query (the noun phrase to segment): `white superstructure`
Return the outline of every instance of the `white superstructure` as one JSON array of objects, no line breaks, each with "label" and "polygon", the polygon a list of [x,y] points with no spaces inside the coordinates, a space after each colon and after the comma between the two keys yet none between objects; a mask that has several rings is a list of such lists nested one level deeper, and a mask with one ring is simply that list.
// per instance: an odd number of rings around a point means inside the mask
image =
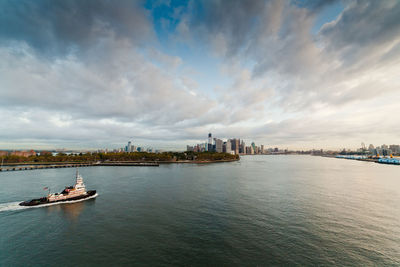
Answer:
[{"label": "white superstructure", "polygon": [[52,193],[47,196],[48,201],[51,202],[68,199],[81,196],[87,194],[85,186],[82,176],[79,173],[77,168],[76,175],[76,184],[73,186],[67,187],[60,193]]}]

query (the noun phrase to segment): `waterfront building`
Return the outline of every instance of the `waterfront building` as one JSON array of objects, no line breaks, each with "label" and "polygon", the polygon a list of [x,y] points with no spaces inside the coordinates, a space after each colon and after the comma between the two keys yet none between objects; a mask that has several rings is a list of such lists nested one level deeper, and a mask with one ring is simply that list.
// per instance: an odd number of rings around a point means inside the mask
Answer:
[{"label": "waterfront building", "polygon": [[390,144],[389,148],[392,152],[394,154],[399,154],[400,152],[400,145],[393,145],[395,144],[391,145]]},{"label": "waterfront building", "polygon": [[246,153],[246,148],[245,143],[242,139],[240,146],[239,153],[247,154]]},{"label": "waterfront building", "polygon": [[253,143],[252,141],[251,146],[253,149],[253,151],[256,151],[256,147],[254,141]]},{"label": "waterfront building", "polygon": [[206,149],[207,147],[207,143],[201,143],[199,146],[199,152],[203,152],[208,150]]},{"label": "waterfront building", "polygon": [[231,140],[231,146],[232,152],[233,150],[235,154],[239,154],[239,147],[240,139],[235,139],[237,138]]},{"label": "waterfront building", "polygon": [[222,153],[223,151],[223,141],[221,139],[215,138],[214,137],[215,147],[215,151],[219,153]]},{"label": "waterfront building", "polygon": [[10,155],[19,156],[25,157],[34,156],[36,155],[36,152],[33,150],[29,150],[31,151],[14,151],[10,153]]},{"label": "waterfront building", "polygon": [[261,149],[260,153],[263,154],[264,154],[264,145],[261,145]]},{"label": "waterfront building", "polygon": [[128,143],[126,147],[125,148],[125,152],[130,152],[131,146],[131,141],[128,141]]},{"label": "waterfront building", "polygon": [[381,146],[382,150],[387,150],[388,148],[389,147],[385,144],[384,144]]},{"label": "waterfront building", "polygon": [[370,144],[368,148],[368,151],[372,154],[374,154],[375,150],[375,148],[373,144]]},{"label": "waterfront building", "polygon": [[210,132],[208,135],[208,146],[207,151],[214,151],[213,144],[212,134]]},{"label": "waterfront building", "polygon": [[231,145],[231,140],[228,139],[226,143],[226,153],[227,153],[231,154],[232,150]]}]

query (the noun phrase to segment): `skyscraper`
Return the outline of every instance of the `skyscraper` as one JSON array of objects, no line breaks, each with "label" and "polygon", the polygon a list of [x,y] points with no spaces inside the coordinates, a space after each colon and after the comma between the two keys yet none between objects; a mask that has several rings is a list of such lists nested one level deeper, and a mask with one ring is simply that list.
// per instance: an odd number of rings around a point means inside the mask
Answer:
[{"label": "skyscraper", "polygon": [[215,143],[215,151],[221,153],[223,152],[223,141],[220,139],[216,138],[214,139]]},{"label": "skyscraper", "polygon": [[231,146],[232,152],[233,150],[235,154],[239,154],[239,147],[240,139],[231,139]]},{"label": "skyscraper", "polygon": [[212,135],[210,132],[208,135],[208,147],[207,151],[213,151],[213,144]]},{"label": "skyscraper", "polygon": [[125,152],[132,152],[131,141],[128,141],[128,143],[126,147],[125,148]]},{"label": "skyscraper", "polygon": [[225,152],[230,154],[232,152],[231,145],[231,140],[227,140],[226,145],[226,151]]},{"label": "skyscraper", "polygon": [[240,153],[246,154],[246,148],[245,143],[242,139],[240,147],[239,152]]}]

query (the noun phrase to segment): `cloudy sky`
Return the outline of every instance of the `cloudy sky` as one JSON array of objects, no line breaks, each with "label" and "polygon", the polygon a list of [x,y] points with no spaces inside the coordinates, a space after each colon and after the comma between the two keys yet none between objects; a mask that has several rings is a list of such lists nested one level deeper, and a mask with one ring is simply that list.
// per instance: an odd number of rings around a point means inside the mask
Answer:
[{"label": "cloudy sky", "polygon": [[138,145],[167,149],[184,149],[186,145],[205,141],[208,132],[222,139],[236,137],[261,144],[291,149],[360,147],[361,142],[377,144],[400,144],[400,0],[367,1],[295,0],[250,1],[228,0],[181,1],[165,0],[146,1],[54,0],[1,0],[0,6],[0,149],[23,148],[116,148],[131,140]]}]

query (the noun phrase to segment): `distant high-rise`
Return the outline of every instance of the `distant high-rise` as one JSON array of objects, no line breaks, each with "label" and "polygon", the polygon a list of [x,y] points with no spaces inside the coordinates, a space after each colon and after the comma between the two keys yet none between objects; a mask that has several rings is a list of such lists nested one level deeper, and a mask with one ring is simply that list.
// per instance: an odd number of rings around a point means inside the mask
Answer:
[{"label": "distant high-rise", "polygon": [[213,151],[213,144],[212,135],[210,132],[208,135],[208,149],[206,150],[210,151]]},{"label": "distant high-rise", "polygon": [[226,145],[226,151],[225,152],[230,154],[232,152],[231,145],[231,140],[227,140]]},{"label": "distant high-rise", "polygon": [[240,153],[246,154],[246,149],[245,142],[242,140],[240,145],[239,152]]},{"label": "distant high-rise", "polygon": [[239,154],[239,149],[240,139],[231,139],[231,146],[232,152],[233,150],[235,154]]},{"label": "distant high-rise", "polygon": [[245,148],[246,153],[245,151],[246,154],[251,154],[251,148],[252,147],[248,146],[246,147]]},{"label": "distant high-rise", "polygon": [[392,152],[393,153],[397,153],[395,154],[400,153],[400,146],[398,145],[393,145],[395,144],[391,145],[390,144],[389,148]]},{"label": "distant high-rise", "polygon": [[128,141],[128,143],[126,147],[125,148],[125,152],[132,152],[132,148],[131,141]]},{"label": "distant high-rise", "polygon": [[223,152],[223,141],[220,139],[215,138],[214,140],[215,142],[215,151],[221,153]]},{"label": "distant high-rise", "polygon": [[373,144],[370,144],[368,148],[368,149],[370,153],[374,153],[375,152],[375,148]]},{"label": "distant high-rise", "polygon": [[251,145],[253,149],[253,151],[256,151],[256,146],[254,142],[252,142]]}]

